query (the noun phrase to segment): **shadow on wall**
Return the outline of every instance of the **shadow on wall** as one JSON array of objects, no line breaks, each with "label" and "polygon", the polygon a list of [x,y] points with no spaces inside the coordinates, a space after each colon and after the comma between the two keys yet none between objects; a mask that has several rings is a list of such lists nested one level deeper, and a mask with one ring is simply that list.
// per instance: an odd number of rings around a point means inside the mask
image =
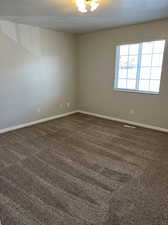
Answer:
[{"label": "shadow on wall", "polygon": [[26,50],[28,51],[35,56],[41,56],[40,36],[40,28],[36,27],[29,26],[20,24],[16,24],[8,21],[2,21],[1,19],[0,24],[0,31],[4,34],[9,38],[15,42],[20,45]]}]

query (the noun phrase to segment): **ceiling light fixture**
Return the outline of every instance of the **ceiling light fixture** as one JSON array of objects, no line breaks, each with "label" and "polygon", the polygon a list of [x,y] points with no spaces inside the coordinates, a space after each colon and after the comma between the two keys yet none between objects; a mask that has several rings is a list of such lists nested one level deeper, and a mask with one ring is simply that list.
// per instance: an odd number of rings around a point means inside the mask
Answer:
[{"label": "ceiling light fixture", "polygon": [[76,0],[76,4],[79,11],[83,13],[85,13],[89,11],[93,12],[94,11],[98,8],[99,5],[98,0]]}]

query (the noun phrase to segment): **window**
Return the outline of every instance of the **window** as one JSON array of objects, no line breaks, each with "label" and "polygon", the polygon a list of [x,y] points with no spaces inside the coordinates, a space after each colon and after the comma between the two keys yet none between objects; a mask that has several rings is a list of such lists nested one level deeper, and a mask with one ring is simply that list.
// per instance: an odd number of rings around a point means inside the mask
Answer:
[{"label": "window", "polygon": [[158,41],[147,42],[125,45],[117,46],[116,53],[116,67],[115,88],[117,89],[126,90],[130,90],[140,92],[159,93],[161,76],[162,68],[163,55],[164,55],[165,40],[160,40]]}]

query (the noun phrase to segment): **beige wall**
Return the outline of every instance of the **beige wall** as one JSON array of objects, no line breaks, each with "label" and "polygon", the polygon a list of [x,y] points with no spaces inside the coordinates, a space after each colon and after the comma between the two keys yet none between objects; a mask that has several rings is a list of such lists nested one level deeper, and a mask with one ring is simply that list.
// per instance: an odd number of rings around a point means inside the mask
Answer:
[{"label": "beige wall", "polygon": [[[115,53],[115,46],[122,43],[128,43],[140,41],[153,40],[163,38],[168,39],[168,20],[165,20],[146,24],[138,25],[81,35],[76,39],[75,35],[44,29],[2,21],[0,21],[0,129],[11,127],[48,117],[53,116],[78,109],[101,114],[118,118],[161,127],[168,129],[168,43],[166,47],[161,85],[161,91],[159,95],[142,94],[114,91]],[[72,104],[69,108],[65,105],[68,101]],[[135,114],[130,114],[131,109],[135,109]],[[78,103],[76,106],[76,98]],[[75,53],[78,49],[78,54]]]},{"label": "beige wall", "polygon": [[[115,56],[115,46],[122,43],[127,43],[159,39],[168,39],[168,20],[163,21],[161,21],[145,24],[137,25],[92,33],[79,36],[78,45],[78,56],[79,60],[78,71],[79,75],[78,82],[79,80],[78,89],[78,108],[82,110],[105,115],[136,122],[160,127],[164,128],[168,128],[168,43],[166,46],[165,56],[163,64],[163,69],[160,94],[158,95],[145,94],[133,93],[114,91]],[[135,114],[131,116],[130,109],[135,109]]]},{"label": "beige wall", "polygon": [[[76,79],[76,39],[74,35],[54,31],[40,28],[0,21],[0,129],[18,125],[63,113],[76,109],[75,95]],[[66,102],[70,102],[72,104],[69,108],[66,106]],[[63,107],[59,106],[63,103]]]}]

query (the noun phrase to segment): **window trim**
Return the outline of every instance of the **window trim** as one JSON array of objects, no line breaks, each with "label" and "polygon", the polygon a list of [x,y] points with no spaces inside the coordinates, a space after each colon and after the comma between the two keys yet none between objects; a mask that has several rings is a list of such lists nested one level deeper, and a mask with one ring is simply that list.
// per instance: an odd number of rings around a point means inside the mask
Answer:
[{"label": "window trim", "polygon": [[114,91],[123,92],[131,93],[140,94],[145,94],[158,95],[161,93],[159,92],[145,91],[138,90],[134,89],[126,89],[122,88],[124,89],[119,88],[115,88],[114,86]]},{"label": "window trim", "polygon": [[[134,42],[124,43],[120,44],[115,47],[115,69],[114,88],[112,88],[116,91],[123,92],[127,92],[141,94],[146,94],[159,95],[160,93],[161,87],[161,83],[163,68],[163,64],[165,56],[165,51],[167,44],[167,40],[166,38],[162,39],[164,38],[160,39],[155,39],[144,41],[138,42]],[[137,74],[136,79],[136,89],[119,88],[117,87],[119,76],[119,66],[120,48],[123,45],[139,44],[140,49],[141,47],[140,51],[142,54],[142,47],[143,43],[149,42],[153,42],[155,41],[165,41],[165,44],[163,54],[163,58],[161,70],[160,87],[158,92],[148,91],[144,91],[138,90],[139,83],[140,71],[141,67],[140,67],[142,55],[138,54]]]}]

